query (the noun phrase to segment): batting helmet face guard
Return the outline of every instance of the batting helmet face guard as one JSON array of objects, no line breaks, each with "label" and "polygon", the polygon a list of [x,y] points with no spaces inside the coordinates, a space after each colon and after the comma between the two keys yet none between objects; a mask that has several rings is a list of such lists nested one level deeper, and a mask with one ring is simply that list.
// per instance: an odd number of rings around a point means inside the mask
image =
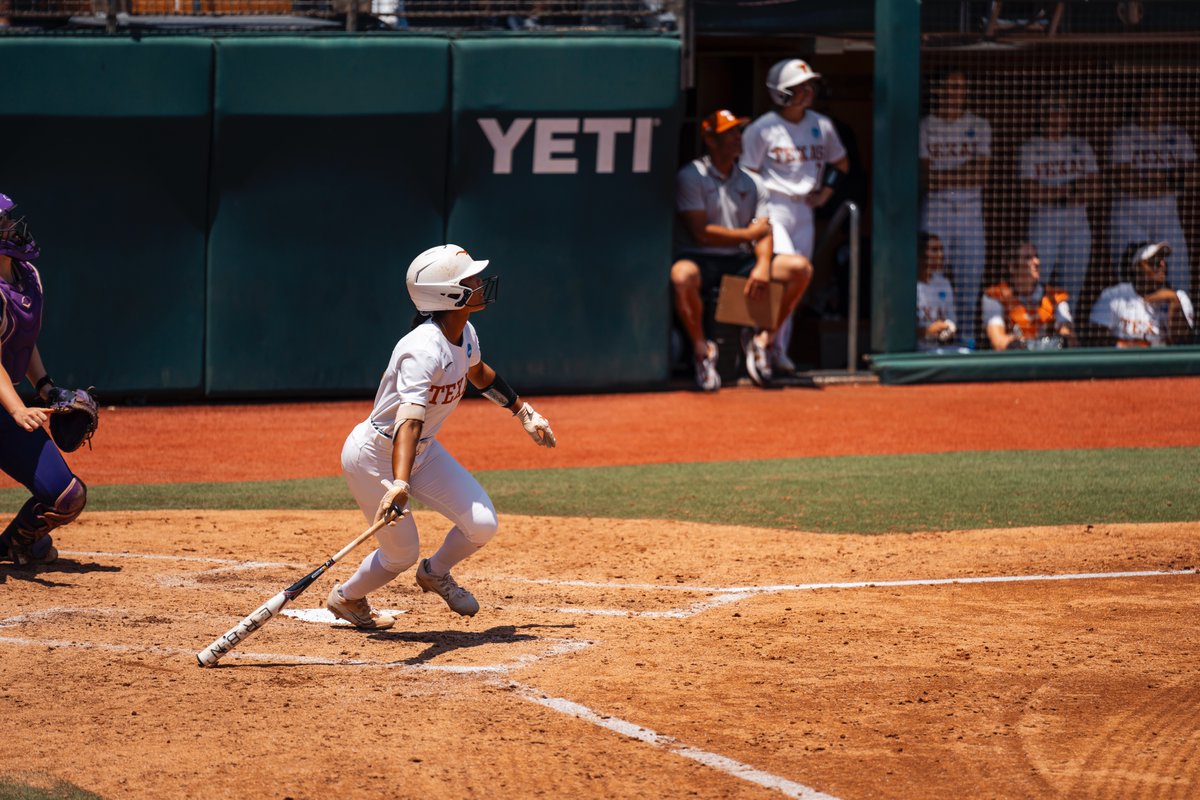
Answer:
[{"label": "batting helmet face guard", "polygon": [[13,218],[12,213],[17,206],[7,195],[0,193],[0,254],[8,256],[25,261],[30,261],[40,256],[40,251],[23,217]]},{"label": "batting helmet face guard", "polygon": [[792,102],[795,88],[811,80],[819,79],[821,75],[812,70],[810,66],[804,61],[799,59],[787,59],[778,62],[771,67],[768,73],[766,84],[769,93],[774,103],[779,106],[787,106]]},{"label": "batting helmet face guard", "polygon": [[498,277],[494,276],[484,279],[479,286],[472,288],[464,285],[463,281],[481,272],[490,262],[486,260],[480,261],[473,260],[464,248],[453,244],[447,244],[428,249],[416,257],[409,266],[406,278],[407,289],[414,304],[419,312],[429,315],[435,311],[482,307],[495,301]]}]

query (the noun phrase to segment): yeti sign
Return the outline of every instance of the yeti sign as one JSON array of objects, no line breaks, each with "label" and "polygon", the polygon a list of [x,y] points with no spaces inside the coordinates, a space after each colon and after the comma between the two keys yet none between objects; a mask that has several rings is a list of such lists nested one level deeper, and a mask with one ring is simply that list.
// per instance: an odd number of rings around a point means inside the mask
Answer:
[{"label": "yeti sign", "polygon": [[[646,173],[651,172],[651,156],[654,130],[661,120],[654,117],[522,117],[514,119],[507,125],[495,118],[481,118],[477,121],[493,152],[492,173],[498,175],[512,174],[514,170],[514,156],[519,144],[532,138],[532,163],[518,165],[518,170],[541,174],[575,175],[583,171],[598,174],[611,174],[619,172]],[[594,146],[594,158],[580,159],[581,152],[590,152]]]}]

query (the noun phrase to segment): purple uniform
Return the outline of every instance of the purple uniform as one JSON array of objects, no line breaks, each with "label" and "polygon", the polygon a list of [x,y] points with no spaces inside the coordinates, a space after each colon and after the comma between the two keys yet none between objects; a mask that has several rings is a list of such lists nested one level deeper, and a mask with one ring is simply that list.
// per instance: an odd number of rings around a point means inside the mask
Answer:
[{"label": "purple uniform", "polygon": [[[44,428],[27,431],[8,413],[0,411],[0,469],[27,488],[32,495],[0,535],[0,558],[23,563],[27,561],[50,562],[56,557],[50,531],[77,518],[86,503],[86,487],[71,471]],[[37,245],[19,220],[19,227],[8,218],[8,212],[15,206],[7,196],[0,194],[0,219],[3,235],[0,239],[0,254],[11,259],[11,280],[0,279],[0,361],[15,387],[25,379],[42,325],[43,293],[38,271],[25,259],[38,257]],[[12,237],[13,230],[19,230],[23,238]]]},{"label": "purple uniform", "polygon": [[40,276],[32,264],[13,260],[14,284],[0,280],[0,359],[14,386],[19,384],[25,377],[41,327],[43,300]]}]

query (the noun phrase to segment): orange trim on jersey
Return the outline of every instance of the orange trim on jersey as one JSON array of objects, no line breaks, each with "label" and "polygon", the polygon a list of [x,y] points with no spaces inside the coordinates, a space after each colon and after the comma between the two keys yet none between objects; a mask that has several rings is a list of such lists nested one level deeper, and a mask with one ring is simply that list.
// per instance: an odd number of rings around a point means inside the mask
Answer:
[{"label": "orange trim on jersey", "polygon": [[1031,315],[1028,309],[1014,297],[1011,287],[1006,282],[987,288],[986,294],[999,302],[1003,307],[1009,323],[1018,326],[1025,338],[1036,338],[1044,328],[1052,323],[1055,317],[1055,310],[1058,304],[1067,301],[1069,295],[1060,289],[1048,286],[1044,290],[1042,298],[1035,315]]}]

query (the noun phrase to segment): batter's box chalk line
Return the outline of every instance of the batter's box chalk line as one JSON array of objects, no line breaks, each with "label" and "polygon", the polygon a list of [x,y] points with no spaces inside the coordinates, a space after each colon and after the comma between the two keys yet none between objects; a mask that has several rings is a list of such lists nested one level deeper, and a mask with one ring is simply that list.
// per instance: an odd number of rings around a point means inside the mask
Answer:
[{"label": "batter's box chalk line", "polygon": [[522,584],[638,591],[680,592],[716,595],[688,606],[651,611],[621,609],[553,608],[529,607],[533,610],[582,615],[663,618],[677,619],[690,617],[721,606],[764,594],[832,589],[857,589],[1034,582],[1119,579],[1197,575],[1196,568],[1177,570],[1154,570],[1096,573],[990,576],[973,577],[813,583],[722,587],[673,584],[636,584],[574,580],[535,579],[509,576],[495,579]]},{"label": "batter's box chalk line", "polygon": [[549,696],[530,686],[497,680],[493,683],[514,692],[519,697],[599,727],[691,760],[708,767],[798,800],[838,800],[832,796],[807,786],[722,755],[683,744],[674,738],[625,720],[599,713],[581,704],[562,698]]},{"label": "batter's box chalk line", "polygon": [[[542,660],[581,651],[593,645],[596,641],[534,637],[545,645],[539,652],[521,654],[497,663],[469,666],[414,663],[409,659],[392,661],[335,659],[289,654],[234,650],[224,657],[225,661],[235,660],[284,664],[378,668],[471,675],[501,675],[521,669]],[[0,645],[43,648],[86,650],[119,653],[144,653],[185,657],[193,663],[197,648],[77,641],[14,636],[0,636]],[[97,617],[125,617],[129,612],[123,609],[106,609],[54,607],[0,619],[0,629],[13,629],[66,615],[75,618],[86,616]],[[347,625],[323,608],[307,609],[285,609],[281,614],[303,623],[315,623],[327,626]],[[406,614],[407,610],[389,610],[388,614]],[[203,618],[211,622],[210,614]]]}]

